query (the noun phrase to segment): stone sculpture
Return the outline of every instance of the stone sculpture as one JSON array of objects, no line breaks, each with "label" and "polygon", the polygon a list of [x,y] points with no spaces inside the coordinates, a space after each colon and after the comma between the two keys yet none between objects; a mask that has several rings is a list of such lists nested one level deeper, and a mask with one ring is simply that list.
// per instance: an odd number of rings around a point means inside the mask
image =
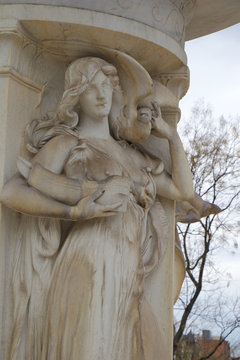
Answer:
[{"label": "stone sculpture", "polygon": [[[1,92],[0,121],[0,195],[2,202],[0,209],[0,340],[0,358],[5,360],[52,359],[121,359],[172,360],[173,316],[173,304],[179,293],[184,276],[184,262],[176,245],[175,226],[175,200],[177,199],[177,221],[195,221],[213,209],[193,194],[190,173],[175,129],[180,118],[179,100],[186,94],[189,84],[189,73],[184,45],[186,41],[221,29],[239,21],[239,4],[234,0],[210,0],[211,4],[200,0],[113,0],[96,1],[74,0],[2,0],[0,15],[0,84]],[[108,90],[107,101],[99,102],[96,115],[94,100],[85,91],[92,89],[92,85]],[[64,92],[64,75],[68,65],[77,58],[86,58],[78,63],[80,72],[76,72],[78,62],[68,68]],[[84,97],[90,101],[89,107],[78,107]],[[39,100],[38,115],[31,114]],[[101,74],[104,79],[103,84],[95,83]]]},{"label": "stone sculpture", "polygon": [[[24,214],[18,231],[19,241],[13,277],[14,309],[14,324],[9,355],[9,359],[30,358],[45,360],[81,359],[128,360],[138,359],[154,360],[160,354],[164,358],[164,347],[161,343],[161,334],[144,291],[144,283],[164,254],[164,235],[168,230],[168,223],[159,196],[174,200],[190,200],[193,196],[192,178],[183,148],[176,130],[163,120],[159,108],[149,122],[142,104],[132,113],[128,107],[135,105],[128,98],[127,87],[122,91],[115,66],[98,57],[84,57],[70,64],[65,75],[65,90],[53,117],[42,121],[32,121],[25,131],[25,145],[34,155],[30,161],[20,157],[18,161],[19,173],[6,184],[1,194],[1,200],[3,204]],[[137,121],[144,130],[139,139],[147,138],[151,132],[157,137],[168,139],[172,163],[172,175],[166,172],[160,159],[152,157],[141,146],[131,144],[121,126],[127,123],[130,129]]]}]

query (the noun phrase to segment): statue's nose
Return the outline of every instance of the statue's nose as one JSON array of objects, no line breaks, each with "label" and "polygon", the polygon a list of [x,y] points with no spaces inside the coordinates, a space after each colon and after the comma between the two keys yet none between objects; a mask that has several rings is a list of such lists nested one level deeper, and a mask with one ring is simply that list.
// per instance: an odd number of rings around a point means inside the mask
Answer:
[{"label": "statue's nose", "polygon": [[97,92],[97,95],[98,99],[102,99],[105,98],[105,92],[103,88],[99,88]]}]

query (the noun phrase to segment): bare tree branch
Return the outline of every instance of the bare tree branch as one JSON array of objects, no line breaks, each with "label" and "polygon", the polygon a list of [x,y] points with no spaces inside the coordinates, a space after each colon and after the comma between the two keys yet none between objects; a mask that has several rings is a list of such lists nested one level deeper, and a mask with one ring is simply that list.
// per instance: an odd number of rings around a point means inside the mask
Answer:
[{"label": "bare tree branch", "polygon": [[[193,328],[200,317],[206,321],[210,320],[222,328],[221,339],[209,353],[193,360],[205,360],[210,359],[221,345],[234,330],[240,326],[239,321],[232,320],[226,325],[225,316],[231,317],[232,310],[226,311],[226,303],[223,307],[225,314],[221,313],[221,300],[214,298],[221,287],[218,280],[227,274],[219,271],[214,262],[214,254],[225,246],[236,246],[235,234],[239,227],[237,212],[240,208],[239,204],[240,192],[240,131],[236,118],[236,124],[223,118],[213,121],[210,108],[198,106],[193,109],[192,116],[183,129],[184,139],[184,144],[188,157],[195,185],[195,191],[209,201],[220,206],[223,212],[211,215],[203,219],[197,224],[178,225],[178,231],[186,264],[186,278],[179,301],[177,304],[178,312],[181,311],[181,318],[177,321],[174,339],[174,354],[178,353],[183,335],[186,334],[186,329]],[[201,299],[204,293],[207,294],[207,304],[201,304]],[[239,305],[240,300],[237,299]]]}]

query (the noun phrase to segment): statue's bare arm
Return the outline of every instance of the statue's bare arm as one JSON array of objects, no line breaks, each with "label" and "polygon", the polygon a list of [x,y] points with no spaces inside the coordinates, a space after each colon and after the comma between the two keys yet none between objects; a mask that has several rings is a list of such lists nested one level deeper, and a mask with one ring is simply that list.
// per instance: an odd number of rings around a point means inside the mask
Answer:
[{"label": "statue's bare arm", "polygon": [[45,195],[68,205],[75,205],[80,199],[93,193],[98,189],[98,183],[95,181],[90,181],[82,179],[71,179],[62,174],[64,165],[71,149],[77,144],[77,139],[71,136],[66,136],[59,136],[53,139],[42,148],[31,163],[20,157],[18,160],[18,167],[19,171],[25,178],[28,184]]},{"label": "statue's bare arm", "polygon": [[[22,213],[36,216],[51,217],[63,219],[77,220],[81,218],[90,218],[98,216],[109,216],[119,211],[123,211],[119,202],[104,206],[94,203],[104,192],[96,187],[96,182],[81,181],[73,180],[61,175],[65,162],[71,150],[77,143],[77,139],[70,136],[58,136],[47,143],[39,152],[32,161],[32,169],[30,170],[29,179],[32,184],[28,184],[22,175],[15,175],[4,187],[0,195],[0,201],[5,205]],[[49,178],[49,182],[44,182],[44,176]],[[43,179],[37,178],[40,173]],[[31,171],[34,172],[31,177]],[[74,206],[68,206],[75,204]]]},{"label": "statue's bare arm", "polygon": [[[3,204],[20,212],[31,215],[51,217],[61,218],[65,219],[70,217],[70,206],[66,203],[62,203],[44,194],[27,183],[26,179],[19,174],[17,174],[5,184],[0,196],[0,199]],[[66,159],[72,147],[76,144],[76,140],[72,137],[58,136],[47,143],[33,159],[32,163],[33,169],[36,164],[38,164],[44,168],[55,173],[56,175],[61,173]]]},{"label": "statue's bare arm", "polygon": [[6,183],[0,195],[0,200],[4,205],[17,211],[26,214],[35,216],[48,217],[52,217],[62,219],[70,219],[70,206],[59,202],[53,199],[49,198],[37,190],[27,184],[25,180],[21,175],[17,174],[10,181]]},{"label": "statue's bare arm", "polygon": [[167,139],[169,143],[169,146],[172,164],[172,171],[171,176],[165,171],[158,175],[154,176],[157,188],[157,193],[161,196],[168,198],[172,200],[185,201],[190,201],[194,196],[193,184],[192,180],[192,176],[185,152],[183,148],[182,143],[176,129],[168,125],[161,116],[153,122],[153,134],[158,137]]}]

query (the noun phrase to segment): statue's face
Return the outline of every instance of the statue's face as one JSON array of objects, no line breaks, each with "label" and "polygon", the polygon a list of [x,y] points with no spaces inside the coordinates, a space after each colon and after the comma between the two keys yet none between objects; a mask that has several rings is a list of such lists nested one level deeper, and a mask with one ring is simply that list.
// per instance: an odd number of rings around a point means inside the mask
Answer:
[{"label": "statue's face", "polygon": [[145,124],[151,124],[152,114],[152,109],[150,107],[144,106],[140,106],[142,107],[138,107],[137,112],[137,120],[142,123]]},{"label": "statue's face", "polygon": [[99,71],[94,77],[85,92],[80,95],[79,98],[80,112],[85,114],[94,119],[100,119],[108,116],[111,108],[112,102],[112,97],[113,89],[109,77],[105,76],[102,71]]},{"label": "statue's face", "polygon": [[[138,104],[137,111],[137,118],[134,124],[134,129],[136,134],[138,134],[139,140],[140,142],[145,140],[150,136],[152,125],[152,121],[151,123],[152,117],[152,106],[151,102],[148,98],[147,100],[143,100]],[[136,138],[134,142],[138,142]]]}]

